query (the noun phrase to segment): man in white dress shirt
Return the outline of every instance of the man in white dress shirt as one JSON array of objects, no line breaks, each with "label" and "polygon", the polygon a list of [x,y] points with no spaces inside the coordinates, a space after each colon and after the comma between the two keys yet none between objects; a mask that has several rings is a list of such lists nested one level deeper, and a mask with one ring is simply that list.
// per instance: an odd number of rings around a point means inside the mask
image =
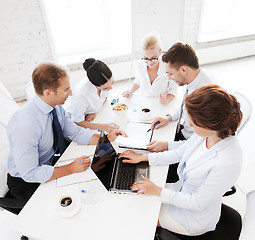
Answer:
[{"label": "man in white dress shirt", "polygon": [[[192,93],[196,89],[201,86],[209,84],[214,82],[208,72],[200,67],[197,56],[193,48],[187,44],[176,43],[163,55],[162,59],[165,64],[165,70],[168,75],[169,79],[173,80],[180,86],[186,85],[185,95]],[[179,119],[184,121],[179,127],[176,133],[174,141],[165,142],[161,141],[153,141],[148,144],[148,150],[155,152],[159,152],[176,148],[179,146],[193,134],[193,132],[189,125],[187,114],[185,107],[182,103],[181,109],[166,115],[165,117],[158,117],[152,122],[151,127],[153,127],[155,123],[159,122],[159,124],[155,127],[156,129],[166,125],[168,122],[177,120]],[[174,168],[174,175],[173,180],[170,181],[169,176],[167,182],[174,182],[179,179],[176,173],[177,165],[175,166],[171,166],[170,171]],[[177,122],[180,123],[181,121]]]}]

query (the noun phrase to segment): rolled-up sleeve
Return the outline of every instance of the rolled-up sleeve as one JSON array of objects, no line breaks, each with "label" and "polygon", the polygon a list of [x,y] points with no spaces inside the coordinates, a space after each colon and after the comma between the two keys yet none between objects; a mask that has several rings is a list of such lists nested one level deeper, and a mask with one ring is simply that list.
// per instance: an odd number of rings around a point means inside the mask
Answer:
[{"label": "rolled-up sleeve", "polygon": [[55,167],[48,165],[40,165],[39,161],[38,146],[39,140],[41,137],[37,128],[31,128],[31,124],[22,124],[22,126],[12,124],[12,128],[9,131],[13,132],[9,136],[9,140],[12,147],[11,150],[12,159],[8,162],[7,166],[8,170],[12,176],[16,176],[16,172],[18,172],[21,178],[28,182],[34,182],[43,183],[49,180],[53,173]]}]

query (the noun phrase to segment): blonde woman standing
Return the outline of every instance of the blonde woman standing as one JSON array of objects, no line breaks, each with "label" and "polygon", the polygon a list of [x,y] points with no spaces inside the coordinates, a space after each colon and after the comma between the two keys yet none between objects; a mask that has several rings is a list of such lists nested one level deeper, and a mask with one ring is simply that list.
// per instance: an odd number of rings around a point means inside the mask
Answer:
[{"label": "blonde woman standing", "polygon": [[139,89],[141,95],[145,96],[149,96],[158,97],[163,105],[167,104],[175,97],[177,90],[177,84],[173,80],[169,79],[166,73],[161,57],[162,52],[161,47],[160,39],[158,33],[154,32],[151,32],[143,39],[142,44],[143,56],[141,60],[137,62],[136,69],[135,81],[130,90],[123,92],[123,97],[131,97],[134,92]]}]

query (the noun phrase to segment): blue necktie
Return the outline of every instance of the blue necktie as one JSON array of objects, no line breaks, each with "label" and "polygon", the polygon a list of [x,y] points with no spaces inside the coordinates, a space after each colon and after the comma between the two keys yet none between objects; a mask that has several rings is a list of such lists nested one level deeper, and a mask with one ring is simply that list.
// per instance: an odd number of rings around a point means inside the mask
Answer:
[{"label": "blue necktie", "polygon": [[56,110],[55,108],[52,110],[53,120],[52,124],[53,128],[53,132],[54,140],[53,145],[54,151],[61,154],[65,151],[66,147],[65,141],[62,129],[57,116]]}]

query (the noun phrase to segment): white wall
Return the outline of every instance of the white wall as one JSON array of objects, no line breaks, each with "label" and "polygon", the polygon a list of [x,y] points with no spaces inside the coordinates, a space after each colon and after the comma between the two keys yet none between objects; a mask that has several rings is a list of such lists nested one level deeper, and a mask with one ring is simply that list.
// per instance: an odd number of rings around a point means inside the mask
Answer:
[{"label": "white wall", "polygon": [[[243,42],[243,39],[223,41],[222,46],[217,43],[200,46],[196,44],[196,35],[202,3],[203,0],[132,0],[133,52],[132,56],[123,56],[113,59],[103,59],[112,69],[115,80],[127,79],[134,76],[134,66],[133,61],[140,57],[140,47],[141,41],[144,35],[153,30],[158,31],[162,39],[162,47],[165,52],[174,42],[181,41],[191,44],[196,50],[201,64],[226,60],[237,57],[241,57],[255,54],[255,50],[254,37]],[[0,80],[7,88],[15,99],[19,100],[24,98],[24,87],[27,82],[31,81],[31,74],[36,65],[44,61],[50,60],[54,60],[52,54],[41,9],[39,4],[39,0],[0,0]],[[70,78],[72,86],[86,75],[81,65],[71,66]]]},{"label": "white wall", "polygon": [[0,80],[8,89],[14,98],[21,98],[25,95],[23,90],[25,83],[31,80],[31,73],[36,65],[41,62],[48,59],[52,59],[44,23],[43,21],[39,4],[37,0],[1,0],[0,3],[0,74]]},{"label": "white wall", "polygon": [[[24,87],[27,82],[31,80],[31,74],[36,65],[44,61],[53,60],[53,57],[50,48],[47,34],[40,7],[38,0],[0,0],[0,51],[1,55],[0,62],[0,80],[8,89],[14,98],[21,99],[24,97]],[[159,0],[155,1],[149,0],[132,0],[133,18],[133,38],[134,44],[133,48],[135,52],[139,52],[141,39],[147,33],[152,30],[156,30],[163,36],[162,39],[165,48],[175,41],[179,41],[181,36],[181,24],[184,0]],[[110,64],[116,80],[128,77],[131,69],[131,62],[127,63],[128,59],[126,59],[119,65],[115,63]],[[84,70],[80,71],[73,71],[70,75],[71,82],[75,82],[84,76]]]}]

